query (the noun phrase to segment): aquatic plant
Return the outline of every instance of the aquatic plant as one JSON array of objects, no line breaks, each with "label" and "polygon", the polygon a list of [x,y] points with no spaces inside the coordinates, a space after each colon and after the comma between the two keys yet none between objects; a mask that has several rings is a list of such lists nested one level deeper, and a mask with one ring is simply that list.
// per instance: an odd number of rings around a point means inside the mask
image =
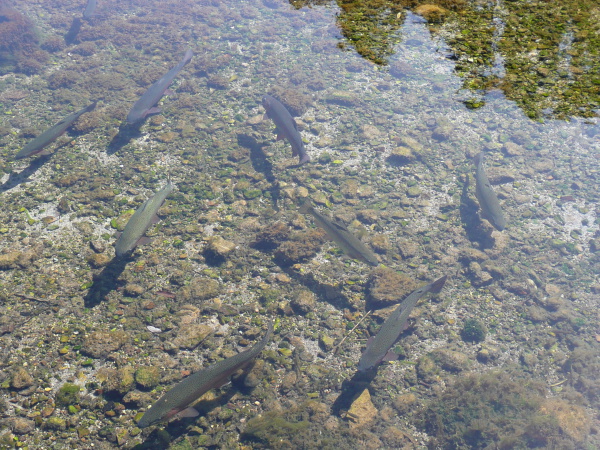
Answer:
[{"label": "aquatic plant", "polygon": [[483,323],[476,319],[467,319],[465,322],[461,331],[461,336],[464,341],[471,342],[480,342],[484,340],[486,336],[487,331]]},{"label": "aquatic plant", "polygon": [[56,405],[67,406],[75,404],[79,402],[80,390],[80,386],[70,383],[65,383],[59,390],[56,395]]},{"label": "aquatic plant", "polygon": [[0,0],[0,61],[6,61],[0,65],[0,74],[16,68],[26,73],[33,73],[39,71],[48,58],[48,54],[39,48],[39,38],[32,22],[25,16],[8,4],[7,0]]},{"label": "aquatic plant", "polygon": [[[429,443],[432,448],[545,448],[551,443],[559,442],[563,445],[569,445],[574,448],[574,443],[586,437],[569,430],[569,420],[544,406],[549,403],[544,397],[545,386],[538,382],[517,378],[514,373],[497,372],[459,378],[453,386],[432,400],[420,414],[420,426],[436,437]],[[579,410],[577,405],[572,405],[567,401],[557,400],[572,416]]]}]

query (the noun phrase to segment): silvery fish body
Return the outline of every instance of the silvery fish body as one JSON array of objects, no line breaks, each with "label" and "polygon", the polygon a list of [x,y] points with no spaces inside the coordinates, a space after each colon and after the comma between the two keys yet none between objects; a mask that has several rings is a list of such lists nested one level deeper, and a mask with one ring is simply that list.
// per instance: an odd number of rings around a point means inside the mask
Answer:
[{"label": "silvery fish body", "polygon": [[83,19],[88,20],[90,20],[95,13],[97,2],[96,0],[88,0],[86,6],[86,7],[83,13]]},{"label": "silvery fish body", "polygon": [[156,214],[168,195],[172,192],[175,186],[170,181],[165,186],[142,204],[135,212],[129,220],[115,245],[115,252],[117,257],[121,257],[135,248],[139,240],[145,233],[152,223],[156,221]]},{"label": "silvery fish body", "polygon": [[476,172],[475,176],[476,182],[476,196],[480,205],[483,217],[489,221],[497,230],[501,231],[506,228],[507,223],[502,211],[497,197],[491,186],[491,185],[483,167],[483,152],[481,152],[475,156],[473,160],[476,166]]},{"label": "silvery fish body", "polygon": [[167,421],[185,409],[208,391],[219,386],[237,371],[243,368],[258,356],[270,339],[273,331],[273,322],[268,325],[268,331],[262,339],[251,348],[236,355],[218,362],[189,376],[177,384],[152,405],[136,425],[141,429],[162,421]]},{"label": "silvery fish body", "polygon": [[420,298],[428,292],[435,293],[440,292],[446,282],[447,276],[443,276],[437,280],[414,291],[395,309],[385,321],[377,333],[370,341],[360,359],[358,366],[358,370],[363,372],[374,367],[384,359],[403,331],[410,314]]},{"label": "silvery fish body", "polygon": [[331,220],[326,217],[314,208],[308,199],[301,206],[298,211],[304,214],[309,212],[314,218],[318,226],[325,230],[330,239],[336,242],[345,253],[352,258],[357,259],[372,265],[376,266],[380,263],[374,253],[359,239],[355,236],[342,224]]},{"label": "silvery fish body", "polygon": [[146,90],[134,105],[128,115],[126,120],[130,125],[143,119],[148,115],[161,111],[155,106],[169,87],[177,75],[182,69],[191,59],[193,54],[189,48],[180,62]]},{"label": "silvery fish body", "polygon": [[15,159],[21,159],[40,153],[44,148],[55,140],[60,136],[82,115],[93,110],[96,106],[96,101],[82,109],[69,115],[47,130],[35,138],[26,145],[15,155]]},{"label": "silvery fish body", "polygon": [[269,95],[265,95],[262,100],[263,107],[265,108],[267,116],[275,123],[277,130],[277,141],[285,138],[290,142],[292,149],[292,156],[299,156],[299,164],[304,164],[310,161],[310,158],[306,151],[300,134],[297,128],[296,122],[287,109],[283,104],[273,97]]}]

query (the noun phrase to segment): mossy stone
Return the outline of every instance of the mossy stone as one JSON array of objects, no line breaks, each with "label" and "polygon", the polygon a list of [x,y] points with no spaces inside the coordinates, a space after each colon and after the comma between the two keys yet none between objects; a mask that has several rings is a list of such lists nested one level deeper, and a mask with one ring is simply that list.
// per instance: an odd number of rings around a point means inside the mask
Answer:
[{"label": "mossy stone", "polygon": [[79,402],[79,398],[80,386],[70,383],[66,383],[58,390],[55,401],[57,405],[62,406],[66,406],[73,405]]},{"label": "mossy stone", "polygon": [[469,342],[480,342],[484,340],[486,336],[487,332],[485,327],[482,322],[476,319],[467,319],[465,322],[461,331],[461,336],[464,341]]},{"label": "mossy stone", "polygon": [[135,380],[140,387],[144,389],[151,389],[158,385],[160,378],[160,371],[158,367],[154,366],[140,366],[135,372]]}]

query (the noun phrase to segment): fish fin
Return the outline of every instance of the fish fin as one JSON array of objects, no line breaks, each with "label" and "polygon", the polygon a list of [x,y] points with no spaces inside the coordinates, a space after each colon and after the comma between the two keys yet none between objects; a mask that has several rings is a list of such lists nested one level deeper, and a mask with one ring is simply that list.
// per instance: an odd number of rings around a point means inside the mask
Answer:
[{"label": "fish fin", "polygon": [[152,240],[151,238],[144,236],[143,236],[137,240],[134,247],[147,244],[151,242]]},{"label": "fish fin", "polygon": [[152,107],[145,112],[145,116],[151,115],[158,114],[161,112],[161,109],[157,107]]},{"label": "fish fin", "polygon": [[278,132],[277,131],[277,136],[276,141],[284,140],[285,138],[286,137],[282,134]]},{"label": "fish fin", "polygon": [[348,230],[346,226],[341,222],[337,220],[333,219],[331,222],[334,226],[342,231],[348,232]]},{"label": "fish fin", "polygon": [[151,219],[151,224],[155,224],[160,222],[160,219],[157,214],[154,214]]},{"label": "fish fin", "polygon": [[431,283],[430,293],[439,293],[443,287],[446,281],[448,276],[446,275]]},{"label": "fish fin", "polygon": [[46,156],[52,154],[52,150],[47,148],[42,150],[39,152],[31,154],[34,155],[36,154],[40,156]]},{"label": "fish fin", "polygon": [[479,163],[483,161],[484,152],[480,152],[473,158],[473,162],[476,166],[480,164]]},{"label": "fish fin", "polygon": [[187,417],[187,418],[199,416],[199,412],[194,408],[190,407],[183,410],[178,413],[177,416],[181,418]]},{"label": "fish fin", "polygon": [[292,157],[300,155],[299,154],[299,153],[297,149],[293,147],[292,148]]},{"label": "fish fin", "polygon": [[374,340],[374,336],[371,336],[367,341],[367,346],[371,345],[372,341]]},{"label": "fish fin", "polygon": [[400,357],[397,354],[390,350],[386,353],[386,354],[382,359],[382,361],[394,361],[398,359]]},{"label": "fish fin", "polygon": [[298,127],[296,122],[294,118],[292,118],[292,122],[294,126],[294,127],[298,132]]}]

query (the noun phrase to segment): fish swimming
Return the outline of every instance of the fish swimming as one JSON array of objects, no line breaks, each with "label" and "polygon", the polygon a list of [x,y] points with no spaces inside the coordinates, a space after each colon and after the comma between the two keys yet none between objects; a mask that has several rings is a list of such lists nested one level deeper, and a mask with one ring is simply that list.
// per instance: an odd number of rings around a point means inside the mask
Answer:
[{"label": "fish swimming", "polygon": [[176,416],[194,417],[198,415],[197,411],[188,407],[208,391],[222,385],[232,375],[237,371],[245,367],[255,358],[259,355],[270,339],[273,331],[273,323],[270,321],[266,335],[251,348],[231,357],[220,361],[187,377],[168,391],[157,401],[146,412],[136,425],[140,428],[144,428],[159,422],[166,421]]},{"label": "fish swimming", "polygon": [[336,221],[332,221],[316,210],[308,199],[300,206],[299,211],[304,214],[309,213],[313,216],[318,226],[325,230],[330,239],[336,242],[345,253],[352,258],[357,259],[374,266],[379,265],[379,261],[373,252],[361,241],[355,236],[342,224]]},{"label": "fish swimming", "polygon": [[86,7],[83,13],[83,19],[88,20],[90,20],[95,13],[97,2],[96,0],[88,0],[87,3]]},{"label": "fish swimming", "polygon": [[428,292],[435,293],[439,293],[446,282],[447,276],[443,276],[437,280],[414,291],[395,309],[385,321],[375,336],[370,339],[366,349],[360,359],[358,366],[358,371],[363,372],[374,367],[385,359],[396,359],[396,355],[388,355],[391,348],[395,343],[402,332],[410,314],[419,299]]},{"label": "fish swimming", "polygon": [[182,60],[162,77],[148,88],[144,94],[138,99],[130,111],[127,117],[127,123],[132,124],[144,119],[147,115],[159,113],[160,109],[155,106],[169,87],[177,75],[187,63],[191,60],[193,53],[189,48],[185,54]]},{"label": "fish swimming", "polygon": [[95,102],[82,109],[69,115],[47,130],[42,133],[27,144],[15,155],[15,159],[21,159],[40,153],[44,148],[55,140],[60,136],[83,114],[91,111],[95,108],[97,103]]},{"label": "fish swimming", "polygon": [[483,167],[483,152],[479,152],[474,158],[473,161],[476,166],[476,172],[475,176],[476,182],[476,196],[480,205],[483,217],[489,221],[497,230],[501,231],[506,228],[507,223],[502,211],[497,197],[491,186]]},{"label": "fish swimming", "polygon": [[120,236],[116,242],[115,247],[115,252],[117,257],[121,257],[136,247],[139,241],[152,223],[159,222],[156,214],[158,210],[162,205],[167,197],[173,190],[175,186],[169,181],[164,187],[149,198],[138,208],[129,220]]},{"label": "fish swimming", "polygon": [[262,100],[262,104],[266,111],[267,117],[273,120],[276,126],[277,140],[287,138],[292,147],[292,156],[298,156],[300,165],[305,164],[311,160],[305,149],[302,139],[298,131],[296,122],[284,105],[273,97],[269,95],[265,95]]}]

